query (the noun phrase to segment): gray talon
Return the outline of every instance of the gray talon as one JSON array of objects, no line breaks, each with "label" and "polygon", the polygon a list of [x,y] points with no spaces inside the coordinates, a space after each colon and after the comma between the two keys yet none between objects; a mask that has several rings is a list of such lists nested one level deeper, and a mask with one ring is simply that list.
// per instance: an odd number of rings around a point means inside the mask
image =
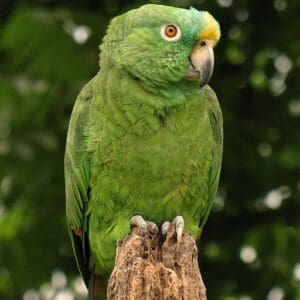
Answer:
[{"label": "gray talon", "polygon": [[143,218],[143,217],[139,215],[134,215],[136,216],[131,217],[130,222],[131,226],[135,226],[138,227],[139,230],[141,234],[143,234],[147,232],[148,227],[147,223]]},{"label": "gray talon", "polygon": [[184,226],[184,220],[182,216],[176,216],[173,221],[172,223],[175,224],[177,237],[177,242],[180,243],[182,237]]},{"label": "gray talon", "polygon": [[134,226],[138,228],[140,234],[144,234],[148,231],[151,233],[157,234],[159,231],[159,230],[157,226],[154,222],[144,220],[142,216],[138,215],[133,215],[135,216],[131,217],[130,222],[131,226]]},{"label": "gray talon", "polygon": [[159,231],[158,227],[155,223],[150,221],[146,221],[148,230],[152,233],[153,233],[157,234]]},{"label": "gray talon", "polygon": [[168,231],[169,231],[170,227],[171,227],[171,223],[168,221],[167,221],[163,223],[161,227],[161,231],[163,236],[166,236]]}]

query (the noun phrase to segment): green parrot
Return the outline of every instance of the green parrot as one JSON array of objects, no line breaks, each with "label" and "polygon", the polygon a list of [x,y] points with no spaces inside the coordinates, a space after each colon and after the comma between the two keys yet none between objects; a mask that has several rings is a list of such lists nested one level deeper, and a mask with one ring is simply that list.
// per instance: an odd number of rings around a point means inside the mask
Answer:
[{"label": "green parrot", "polygon": [[179,243],[183,229],[198,238],[212,208],[218,185],[221,166],[223,135],[221,110],[215,93],[207,84],[213,72],[214,60],[213,49],[220,37],[219,24],[208,12],[160,5],[148,4],[116,17],[111,21],[100,48],[100,71],[81,91],[74,106],[68,130],[65,155],[66,209],[68,227],[77,264],[90,293],[94,294],[96,278],[103,279],[104,286],[114,266],[116,243],[130,232],[131,226],[137,226],[141,231],[161,229],[162,234],[166,234],[172,221],[176,225],[177,239]]}]

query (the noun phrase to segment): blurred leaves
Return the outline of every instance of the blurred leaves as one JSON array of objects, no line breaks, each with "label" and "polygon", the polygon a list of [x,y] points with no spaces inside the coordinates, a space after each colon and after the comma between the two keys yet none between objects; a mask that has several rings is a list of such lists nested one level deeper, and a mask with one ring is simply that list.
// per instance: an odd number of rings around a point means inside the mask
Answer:
[{"label": "blurred leaves", "polygon": [[[253,1],[247,0],[236,1],[228,0],[209,1],[201,0],[173,0],[165,1],[153,0],[149,2],[209,10],[219,20],[222,30],[222,39],[216,50],[216,69],[211,84],[218,94],[224,113],[225,146],[221,185],[214,212],[206,225],[200,245],[200,260],[204,279],[211,299],[221,300],[228,299],[300,299],[300,220],[297,213],[300,209],[300,141],[299,137],[300,119],[300,94],[299,75],[300,63],[299,16],[300,3],[296,0]],[[0,299],[35,299],[41,295],[44,300],[48,297],[75,297],[83,300],[85,293],[78,276],[64,222],[65,204],[64,199],[63,158],[65,138],[71,110],[76,96],[82,87],[98,70],[98,47],[111,17],[148,2],[143,0],[121,1],[115,0],[63,1],[47,0],[39,1],[3,0],[0,5],[0,241]]]},{"label": "blurred leaves", "polygon": [[[88,57],[81,48],[66,31],[62,30],[63,24],[68,17],[68,13],[62,10],[56,11],[49,11],[42,9],[24,9],[16,12],[10,19],[3,33],[2,46],[8,53],[13,62],[13,70],[18,66],[22,66],[28,75],[44,77],[53,82],[54,81],[62,83],[76,81],[87,76],[91,68]],[[38,85],[30,85],[23,82],[23,85],[19,85],[19,90],[27,94],[32,89],[40,93],[47,88],[46,83]]]}]

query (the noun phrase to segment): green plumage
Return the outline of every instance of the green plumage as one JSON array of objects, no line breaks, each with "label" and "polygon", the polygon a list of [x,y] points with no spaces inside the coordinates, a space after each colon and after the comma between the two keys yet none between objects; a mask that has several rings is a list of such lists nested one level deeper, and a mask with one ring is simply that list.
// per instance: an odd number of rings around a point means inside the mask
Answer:
[{"label": "green plumage", "polygon": [[[87,284],[92,272],[107,277],[111,271],[114,264],[116,243],[130,232],[130,216],[137,214],[160,225],[167,220],[171,220],[179,214],[185,218],[185,230],[190,232],[196,237],[205,222],[210,211],[216,194],[219,179],[222,151],[222,115],[215,93],[207,85],[200,89],[198,82],[182,80],[189,64],[188,57],[201,32],[206,26],[202,12],[155,5],[146,5],[139,9],[131,11],[113,20],[101,47],[100,71],[83,89],[76,100],[69,127],[65,157],[65,167],[67,210],[67,219],[77,262]],[[160,37],[161,24],[176,23],[182,29],[182,37],[180,41],[169,43]],[[81,238],[73,233],[78,228],[82,229]]]}]

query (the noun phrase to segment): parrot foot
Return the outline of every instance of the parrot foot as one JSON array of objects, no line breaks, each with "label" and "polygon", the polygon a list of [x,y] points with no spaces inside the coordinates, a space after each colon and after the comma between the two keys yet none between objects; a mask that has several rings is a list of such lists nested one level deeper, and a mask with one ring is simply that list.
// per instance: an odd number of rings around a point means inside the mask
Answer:
[{"label": "parrot foot", "polygon": [[146,221],[148,230],[152,233],[157,234],[159,233],[159,229],[157,225],[153,222],[149,221]]},{"label": "parrot foot", "polygon": [[177,239],[178,244],[180,242],[182,237],[184,226],[184,220],[182,216],[176,216],[173,221],[176,227]]},{"label": "parrot foot", "polygon": [[176,216],[173,220],[171,225],[171,223],[168,221],[164,222],[161,227],[161,231],[163,236],[166,236],[171,227],[172,224],[174,224],[175,225],[177,240],[178,243],[180,243],[182,237],[184,226],[184,220],[182,216]]},{"label": "parrot foot", "polygon": [[138,215],[136,215],[132,217],[131,216],[130,223],[132,227],[137,227],[140,234],[143,235],[148,231],[155,234],[158,234],[159,230],[157,226],[154,222],[144,220],[142,216]]},{"label": "parrot foot", "polygon": [[167,221],[163,223],[161,227],[161,232],[163,236],[166,236],[171,226],[171,223],[168,221]]}]

